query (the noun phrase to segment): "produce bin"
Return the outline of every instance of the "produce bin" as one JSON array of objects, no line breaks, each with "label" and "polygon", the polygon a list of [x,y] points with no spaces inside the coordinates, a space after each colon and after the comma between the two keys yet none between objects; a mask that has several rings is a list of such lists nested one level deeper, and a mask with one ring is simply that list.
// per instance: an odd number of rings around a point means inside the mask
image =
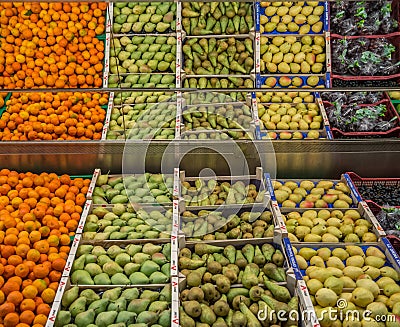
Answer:
[{"label": "produce bin", "polygon": [[[291,243],[288,239],[284,239],[285,248],[289,257],[293,258],[288,260],[294,271],[300,272],[302,276],[306,275],[305,269],[301,269],[298,262],[298,261],[295,257],[293,261],[294,253],[292,247],[298,250],[302,248],[310,248],[316,250],[327,247],[332,251],[332,250],[336,248],[340,248],[344,249],[351,244],[343,243],[320,244],[316,245],[315,243],[299,243],[295,244]],[[369,247],[374,247],[378,249],[385,254],[386,258],[384,264],[384,266],[390,267],[394,269],[398,272],[400,271],[400,261],[399,257],[394,250],[390,243],[386,238],[382,238],[379,242],[372,243],[367,245],[360,244],[358,247],[365,253]],[[308,266],[310,266],[309,260],[306,260]]]},{"label": "produce bin", "polygon": [[[126,204],[130,202],[141,204],[172,204],[172,192],[174,184],[174,178],[173,173],[164,175],[147,173],[146,174],[102,175],[101,170],[98,169],[92,181],[92,190],[88,193],[87,198],[93,200],[93,204],[107,206],[110,204],[114,204],[119,203]],[[135,182],[134,186],[141,189],[141,196],[137,195],[133,197],[133,193],[127,196],[120,193],[128,188],[127,187]],[[153,192],[154,196],[149,193],[149,187],[153,187],[156,184],[165,190],[156,189],[164,192],[163,193],[168,199],[164,198],[160,198],[160,202],[155,201],[155,197],[159,196],[155,194],[161,192]],[[104,188],[111,189],[108,187],[104,187],[102,191],[101,189],[105,185],[110,185],[112,190],[109,196],[104,194]],[[147,188],[146,191],[142,191],[143,187],[138,187],[140,183]],[[124,197],[122,198],[113,199],[118,195],[122,195]],[[152,175],[153,177],[152,181],[149,180]],[[113,183],[111,185],[106,183]],[[138,199],[139,196],[142,199]]]},{"label": "produce bin", "polygon": [[[331,39],[332,71],[332,78],[347,81],[375,81],[399,79],[400,75],[400,71],[396,65],[400,58],[399,46],[400,40],[400,35],[388,36],[380,35],[357,37],[359,36],[344,36],[332,34]],[[354,54],[361,55],[350,62],[350,56]],[[376,67],[368,67],[371,63],[374,65],[380,65],[378,70]],[[334,50],[343,45],[343,51]],[[349,67],[354,72],[353,76],[349,71]],[[382,66],[385,62],[386,66]],[[360,60],[363,65],[360,65]],[[364,69],[364,72],[359,70]],[[355,50],[351,47],[354,46]],[[354,53],[351,53],[352,49]]]},{"label": "produce bin", "polygon": [[[179,234],[185,236],[188,241],[197,241],[202,240],[217,245],[221,242],[225,243],[229,241],[233,244],[240,244],[244,239],[248,242],[257,242],[261,240],[270,241],[281,236],[277,230],[277,218],[272,211],[270,203],[266,206],[256,204],[251,208],[233,209],[229,207],[219,208],[216,210],[210,210],[199,208],[195,210],[187,210],[184,204],[182,203],[179,216]],[[226,223],[227,227],[223,227]]]},{"label": "produce bin", "polygon": [[[172,274],[170,265],[171,261],[171,239],[137,240],[97,240],[87,241],[82,239],[82,234],[77,234],[74,239],[63,274],[64,277],[69,276],[73,285],[96,286],[108,286],[121,287],[125,285],[158,285],[168,283]],[[90,268],[90,273],[85,270]],[[141,248],[145,249],[143,253]],[[88,266],[91,262],[92,266]]]},{"label": "produce bin", "polygon": [[[302,74],[323,74],[330,71],[331,67],[330,62],[330,33],[325,33],[322,35],[301,35],[297,36],[280,34],[262,35],[260,41],[260,70],[261,74],[281,75]],[[312,52],[310,47],[314,47]]]},{"label": "produce bin", "polygon": [[256,76],[254,74],[250,75],[198,75],[191,77],[189,77],[182,73],[182,84],[184,88],[198,89],[219,88],[230,88],[234,89],[241,88],[253,88],[256,80]]},{"label": "produce bin", "polygon": [[[374,209],[373,212],[374,214],[378,213],[382,206],[387,204],[382,202],[377,203],[370,199],[363,196],[363,191],[360,191],[360,189],[365,188],[369,188],[378,187],[398,189],[400,188],[400,178],[364,178],[353,172],[348,172],[348,174],[357,191],[361,196],[368,204],[372,202],[375,206],[370,209]],[[396,206],[400,208],[400,203]]]},{"label": "produce bin", "polygon": [[[181,28],[182,32],[189,36],[202,36],[215,34],[216,35],[222,34],[227,36],[232,35],[248,34],[250,32],[254,31],[254,25],[257,18],[253,3],[237,2],[222,3],[214,2],[204,4],[188,3],[183,2],[181,6],[181,26],[177,26],[178,30]],[[225,15],[228,11],[230,15]]]},{"label": "produce bin", "polygon": [[[291,209],[287,208],[283,209],[279,209],[284,221],[289,234],[292,244],[302,243],[332,243],[338,241],[347,243],[371,243],[377,241],[381,238],[386,236],[386,234],[374,216],[359,203],[357,209],[336,209],[332,208],[324,209],[303,209],[297,208]],[[368,228],[363,230],[362,235],[356,233],[353,225],[352,231],[345,236],[340,228],[344,225],[341,219],[346,215],[349,210],[350,217],[356,225],[357,220],[362,219],[371,224]],[[305,240],[305,235],[312,235],[313,227],[310,228],[307,224],[311,221],[315,226],[319,224],[318,219],[322,219],[326,221],[325,218],[328,220],[323,231],[315,231],[321,238],[316,237],[314,241],[309,239]],[[328,234],[336,236],[334,240],[324,239],[321,235]],[[358,236],[358,238],[351,240],[345,237],[349,234],[354,234]],[[309,227],[304,231],[296,231],[297,226]],[[363,237],[366,233],[373,234],[375,238],[371,240],[372,235],[367,235],[365,241]],[[300,218],[307,218],[307,221],[300,221]],[[342,212],[342,217],[337,216],[338,212]],[[355,219],[351,218],[354,213]],[[333,218],[331,222],[329,222],[330,218]]]},{"label": "produce bin", "polygon": [[[165,240],[169,239],[172,227],[172,207],[160,206],[149,206],[125,204],[104,206],[102,205],[94,205],[92,200],[88,200],[86,204],[82,218],[78,228],[78,232],[83,234],[82,237],[84,241],[107,240],[142,240],[145,242],[154,239],[161,239]],[[103,238],[107,235],[103,233],[109,233],[108,238]]]},{"label": "produce bin", "polygon": [[[311,321],[302,320],[303,316],[301,313],[306,309],[306,303],[310,301],[307,290],[302,291],[296,283],[292,275],[288,275],[288,282],[282,285],[289,291],[291,297],[298,296],[298,305],[294,308],[290,308],[294,311],[292,315],[293,319],[299,317],[298,326],[311,326]],[[172,305],[173,307],[172,311],[175,312],[176,317],[173,321],[172,326],[176,327],[179,326],[184,326],[184,323],[187,319],[185,310],[182,305],[183,302],[179,296],[179,301],[173,301]],[[183,278],[178,278],[173,288],[176,287],[175,294],[187,294],[191,287],[187,285],[187,280]],[[232,287],[230,292],[228,292],[227,297],[228,304],[232,311],[233,304],[232,295],[230,294],[244,292],[245,295],[245,289],[239,285]],[[264,320],[269,320],[270,316],[270,312],[265,312],[265,310],[259,308],[258,314],[254,314],[254,316],[258,322],[264,323]],[[289,319],[282,314],[278,319],[277,324],[281,323],[282,324]],[[226,321],[230,321],[232,317],[229,314],[223,318]],[[267,290],[266,286],[261,286],[260,290]],[[250,303],[258,303],[257,302],[250,301]],[[238,307],[235,311],[240,311]],[[210,300],[212,304],[215,301]]]},{"label": "produce bin", "polygon": [[[221,205],[229,205],[230,208],[235,208],[237,209],[251,207],[255,203],[259,203],[266,204],[267,200],[267,192],[264,179],[263,180],[262,168],[258,167],[256,170],[256,175],[238,176],[218,176],[214,179],[209,177],[186,177],[185,171],[181,171],[180,175],[181,187],[181,194],[188,210],[197,209],[200,203],[204,209],[213,209],[217,208]],[[254,200],[253,204],[249,202],[244,202],[244,194],[242,199],[237,200],[232,198],[228,199],[221,198],[217,201],[214,196],[215,201],[213,205],[210,198],[206,193],[212,190],[221,191],[221,184],[225,182],[230,184],[232,188],[235,182],[240,191],[234,190],[243,194],[250,183],[254,185],[250,191],[254,190],[256,192],[250,192]],[[204,198],[199,201],[195,198],[196,202],[192,199],[199,194],[198,189],[205,189],[206,184],[211,186],[206,189]],[[227,198],[230,193],[229,191],[225,191]],[[229,186],[225,183],[224,189]],[[232,192],[232,197],[236,194]],[[198,187],[199,184],[202,188]]]},{"label": "produce bin", "polygon": [[[400,116],[394,108],[392,103],[388,100],[383,100],[378,103],[370,105],[359,104],[359,109],[367,109],[367,107],[372,106],[374,107],[384,105],[387,109],[384,114],[382,121],[379,121],[378,124],[381,122],[392,122],[393,127],[384,132],[382,131],[356,132],[351,132],[343,131],[336,127],[331,126],[334,125],[330,119],[330,128],[333,134],[333,138],[348,138],[371,137],[389,137],[394,138],[400,136],[400,121],[399,123]],[[334,106],[327,102],[322,102],[326,112],[328,112],[328,117],[330,117],[329,112],[331,110],[337,110],[335,109],[328,109]],[[340,110],[347,108],[347,106],[343,106]],[[344,116],[341,112],[340,117]],[[355,114],[353,117],[356,119]]]},{"label": "produce bin", "polygon": [[296,88],[294,87],[303,88],[311,87],[324,88],[330,88],[331,83],[330,80],[330,73],[324,74],[302,75],[286,75],[282,76],[274,75],[261,75],[257,74],[257,82],[256,87],[259,88]]},{"label": "produce bin", "polygon": [[390,35],[399,31],[399,26],[395,26],[394,22],[398,23],[399,17],[399,1],[397,0],[381,3],[360,3],[353,6],[346,6],[345,1],[339,1],[330,5],[331,34],[332,33],[355,36],[370,35]]},{"label": "produce bin", "polygon": [[[301,184],[303,182],[302,188],[306,187],[311,190],[315,188],[325,188],[324,196],[328,194],[329,189],[339,187],[345,190],[344,194],[347,194],[346,200],[347,204],[345,207],[336,205],[336,209],[347,208],[356,208],[359,202],[363,202],[351,180],[347,174],[343,174],[340,180],[333,180],[329,181],[325,180],[312,180],[314,179],[307,180],[287,179],[271,180],[271,179],[268,173],[266,173],[266,183],[268,191],[271,197],[272,201],[278,200],[279,206],[285,208],[288,206],[283,206],[283,202],[287,200],[282,201],[276,198],[276,193],[277,187],[282,188],[286,182],[293,182],[294,184],[291,183],[293,188],[298,188]],[[313,194],[308,191],[304,192],[302,191],[301,197],[302,196],[301,200],[303,200],[308,196],[306,195]],[[331,203],[325,203],[323,208],[332,208],[335,206]],[[316,203],[316,199],[312,200],[308,200],[307,202],[313,202]],[[276,186],[274,189],[273,183],[277,182],[281,184],[274,185]],[[297,202],[296,205],[291,207],[301,207]],[[312,208],[311,203],[307,203],[311,206],[308,208]],[[325,182],[326,186],[322,186]],[[286,193],[291,194],[287,191]],[[314,185],[312,188],[312,183]]]},{"label": "produce bin", "polygon": [[[159,285],[148,285],[140,287],[136,287],[125,285],[120,287],[112,286],[76,286],[72,285],[69,277],[63,277],[60,282],[60,286],[58,289],[56,298],[52,306],[49,317],[45,326],[51,327],[57,324],[67,325],[62,319],[73,321],[73,317],[69,319],[68,311],[76,316],[75,317],[89,319],[93,316],[93,324],[101,312],[118,312],[118,313],[110,315],[115,318],[112,322],[119,320],[130,323],[135,322],[135,315],[128,314],[124,314],[118,319],[118,315],[119,312],[133,312],[137,315],[141,312],[135,312],[138,310],[140,301],[135,301],[135,299],[154,297],[146,307],[142,311],[148,310],[150,304],[156,301],[166,301],[166,308],[156,315],[152,314],[155,319],[162,316],[163,322],[170,322],[171,312],[171,284]],[[78,310],[71,305],[71,298],[79,299],[81,295],[87,299],[83,311]],[[89,306],[97,299],[109,299],[101,306]],[[98,322],[108,324],[112,319],[104,314]],[[112,304],[122,298],[125,299],[116,305]],[[64,316],[57,317],[61,311]],[[90,310],[97,310],[94,315]],[[154,292],[159,292],[158,298]],[[104,305],[104,311],[100,310]],[[110,319],[106,323],[105,319]],[[148,292],[143,295],[144,291]],[[76,289],[78,292],[74,293]]]},{"label": "produce bin", "polygon": [[[327,120],[325,111],[319,100],[319,95],[317,94],[311,96],[314,102],[300,103],[280,103],[272,102],[264,103],[257,100],[253,101],[253,110],[259,118],[260,132],[259,139],[330,139],[332,138],[330,129]],[[277,125],[282,124],[282,118],[288,115],[288,110],[294,110],[293,115],[287,118],[293,119],[296,115],[301,114],[295,119],[303,122],[301,127],[297,121],[294,125],[297,129],[277,129]],[[276,114],[280,120],[276,125],[274,121],[271,125],[271,118]],[[318,124],[319,124],[318,128],[309,129],[312,124]],[[290,128],[290,124],[294,124],[291,122],[285,123],[284,126]],[[309,114],[311,108],[315,116],[313,118]],[[305,115],[309,120],[307,123],[304,119]],[[270,108],[273,108],[274,113],[269,111]],[[269,123],[271,126],[265,126]]]},{"label": "produce bin", "polygon": [[[257,1],[256,4],[256,31],[265,34],[322,34],[329,31],[329,4],[326,2],[318,2],[318,12],[315,12],[315,8],[310,8],[311,11],[303,13],[303,6],[299,9],[296,3],[286,5],[274,6],[276,5],[271,6],[269,2],[264,2],[268,7],[274,7],[279,9],[269,9],[273,12],[267,12],[266,7],[263,6],[263,2]],[[302,13],[305,17],[298,21],[294,27],[295,28],[289,28],[289,23],[283,23],[282,19],[287,13],[291,17],[290,22],[293,22],[293,17],[297,18],[298,13]],[[312,15],[315,16],[315,22],[311,23],[312,26],[305,27],[308,17]],[[277,21],[272,23],[271,25],[266,25],[274,19],[273,17],[278,17]],[[280,30],[277,29],[279,22],[285,24],[281,26]],[[282,10],[285,12],[277,13],[278,10]],[[288,8],[290,9],[281,9],[278,8]],[[267,22],[263,22],[264,19]]]}]

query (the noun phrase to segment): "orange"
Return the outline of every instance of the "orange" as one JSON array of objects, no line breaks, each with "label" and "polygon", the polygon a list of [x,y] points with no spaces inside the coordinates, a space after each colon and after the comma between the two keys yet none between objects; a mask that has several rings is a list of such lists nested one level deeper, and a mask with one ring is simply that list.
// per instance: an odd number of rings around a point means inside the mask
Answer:
[{"label": "orange", "polygon": [[19,316],[18,314],[14,312],[9,312],[4,318],[4,327],[16,327],[19,322]]},{"label": "orange", "polygon": [[45,303],[49,304],[53,302],[56,294],[55,290],[51,289],[52,288],[47,288],[41,293],[41,297]]},{"label": "orange", "polygon": [[16,306],[20,306],[19,305],[23,300],[24,299],[22,293],[18,291],[13,291],[7,295],[7,301],[12,303]]},{"label": "orange", "polygon": [[36,278],[42,278],[46,277],[49,273],[49,269],[43,264],[38,264],[40,265],[36,265],[33,269],[33,272]]},{"label": "orange", "polygon": [[25,310],[27,311],[23,311],[20,315],[20,322],[23,323],[27,324],[29,327],[33,321],[35,317],[35,314],[30,310]]},{"label": "orange", "polygon": [[32,285],[36,288],[39,293],[40,293],[47,288],[47,286],[46,282],[42,279],[38,279],[34,280]]},{"label": "orange", "polygon": [[37,296],[38,292],[38,290],[34,285],[30,285],[26,287],[22,290],[22,295],[23,295],[25,299],[33,299]]},{"label": "orange", "polygon": [[35,301],[33,299],[29,299],[26,298],[21,302],[20,306],[20,310],[22,311],[29,310],[34,311],[36,307]]}]

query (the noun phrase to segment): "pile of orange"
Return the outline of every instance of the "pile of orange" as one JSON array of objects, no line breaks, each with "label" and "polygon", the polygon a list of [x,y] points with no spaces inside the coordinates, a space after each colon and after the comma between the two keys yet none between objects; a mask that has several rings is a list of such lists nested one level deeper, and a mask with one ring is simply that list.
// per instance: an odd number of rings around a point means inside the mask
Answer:
[{"label": "pile of orange", "polygon": [[84,93],[80,92],[40,93],[13,93],[12,97],[6,102],[7,108],[0,119],[0,140],[6,141],[15,140],[95,140],[100,139],[106,112],[101,106],[106,105],[108,101],[108,94],[104,93]]},{"label": "pile of orange", "polygon": [[101,87],[104,55],[104,41],[96,38],[105,32],[105,14],[107,7],[106,2],[89,3],[67,2],[0,2],[0,88],[12,89],[17,88],[43,88],[54,87],[59,88],[70,87]]},{"label": "pile of orange", "polygon": [[79,222],[90,180],[80,178],[72,179],[67,175],[58,176],[53,173],[43,173],[39,175],[31,173],[20,173],[3,168],[0,172],[0,327],[41,327],[45,326],[67,258],[70,248],[70,236],[74,235]]}]

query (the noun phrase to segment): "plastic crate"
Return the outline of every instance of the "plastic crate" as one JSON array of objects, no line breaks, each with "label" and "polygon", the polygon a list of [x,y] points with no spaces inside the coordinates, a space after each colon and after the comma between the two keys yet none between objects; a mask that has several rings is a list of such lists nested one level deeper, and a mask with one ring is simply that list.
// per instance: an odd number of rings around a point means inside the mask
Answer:
[{"label": "plastic crate", "polygon": [[[349,175],[358,193],[362,198],[362,194],[359,192],[358,187],[363,186],[371,187],[375,185],[379,185],[388,186],[396,188],[400,188],[400,178],[362,178],[357,174],[353,172],[346,173]],[[367,203],[371,209],[374,214],[378,214],[382,207],[382,206],[369,199],[364,199]],[[400,206],[396,206],[394,207],[400,208]]]},{"label": "plastic crate", "polygon": [[[385,132],[379,132],[375,131],[367,132],[346,132],[339,129],[330,125],[330,128],[333,134],[333,138],[343,138],[374,137],[395,138],[400,137],[400,117],[390,101],[388,100],[383,100],[375,104],[369,105],[371,104],[365,105],[361,104],[360,107],[373,106],[377,105],[382,104],[386,105],[387,110],[385,114],[385,120],[389,121],[395,117],[397,117],[395,127]],[[333,105],[328,102],[323,101],[323,105],[326,112],[327,105]]]}]

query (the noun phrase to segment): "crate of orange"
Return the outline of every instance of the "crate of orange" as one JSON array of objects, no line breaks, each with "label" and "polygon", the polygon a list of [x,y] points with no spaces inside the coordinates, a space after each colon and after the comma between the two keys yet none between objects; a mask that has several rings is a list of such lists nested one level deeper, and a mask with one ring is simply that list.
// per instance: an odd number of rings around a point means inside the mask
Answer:
[{"label": "crate of orange", "polygon": [[105,32],[107,3],[103,2],[90,3],[68,2],[0,2],[0,88],[4,89],[35,88],[72,88],[89,87],[100,88],[103,83],[103,75],[105,51],[105,41],[103,36]]},{"label": "crate of orange", "polygon": [[0,123],[0,140],[4,141],[23,140],[21,141],[36,140],[100,140],[105,121],[108,99],[108,93],[80,92],[75,92],[41,93],[36,92],[32,93],[14,93],[6,103],[6,108],[1,112]]},{"label": "crate of orange", "polygon": [[34,174],[30,172],[24,173],[2,169],[0,173],[0,324],[6,326],[27,325],[44,326],[56,293],[70,249],[71,243],[70,236],[74,235],[82,213],[91,179],[79,177],[73,178],[68,175],[59,176],[53,173]]}]

